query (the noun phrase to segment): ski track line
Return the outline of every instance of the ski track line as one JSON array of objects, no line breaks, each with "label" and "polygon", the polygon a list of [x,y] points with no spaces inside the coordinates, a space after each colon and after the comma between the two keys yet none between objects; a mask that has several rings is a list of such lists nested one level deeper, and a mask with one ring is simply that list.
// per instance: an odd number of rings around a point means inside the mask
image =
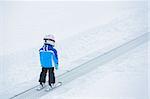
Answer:
[{"label": "ski track line", "polygon": [[[92,59],[66,72],[61,75],[60,75],[57,77],[56,78],[57,81],[61,81],[63,84],[63,85],[59,87],[52,91],[56,91],[58,89],[63,88],[63,86],[79,77],[80,77],[85,74],[90,72],[91,71],[95,70],[95,69],[104,64],[125,53],[129,51],[146,42],[148,42],[150,34],[150,33],[147,33],[143,34],[143,35],[136,38],[126,43],[107,52]],[[50,94],[50,92],[45,92],[45,90],[37,91],[36,92],[36,88],[40,85],[37,85],[20,93],[13,96],[14,97],[8,98],[11,99],[38,99],[43,96],[47,94]],[[93,68],[94,66],[94,69]]]}]

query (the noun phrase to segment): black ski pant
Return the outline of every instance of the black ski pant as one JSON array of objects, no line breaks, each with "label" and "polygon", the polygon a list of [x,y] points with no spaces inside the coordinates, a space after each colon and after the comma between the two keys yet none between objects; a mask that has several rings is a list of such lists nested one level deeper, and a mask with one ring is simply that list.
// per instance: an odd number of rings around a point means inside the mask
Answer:
[{"label": "black ski pant", "polygon": [[39,80],[40,84],[43,83],[47,82],[46,81],[47,70],[49,73],[48,75],[49,81],[48,80],[49,84],[50,85],[55,83],[54,67],[50,67],[52,68],[42,68],[42,72],[40,74],[40,79]]}]

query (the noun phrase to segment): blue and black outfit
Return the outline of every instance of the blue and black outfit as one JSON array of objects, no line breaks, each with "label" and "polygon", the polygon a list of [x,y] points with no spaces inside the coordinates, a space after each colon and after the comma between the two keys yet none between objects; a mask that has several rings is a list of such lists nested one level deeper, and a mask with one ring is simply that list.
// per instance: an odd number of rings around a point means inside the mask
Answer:
[{"label": "blue and black outfit", "polygon": [[40,61],[42,68],[42,72],[41,72],[39,81],[40,83],[41,84],[46,82],[46,79],[47,71],[49,71],[49,85],[54,84],[55,82],[54,68],[57,69],[58,69],[58,58],[56,49],[50,44],[46,44],[46,42],[40,50],[39,49],[40,55]]}]

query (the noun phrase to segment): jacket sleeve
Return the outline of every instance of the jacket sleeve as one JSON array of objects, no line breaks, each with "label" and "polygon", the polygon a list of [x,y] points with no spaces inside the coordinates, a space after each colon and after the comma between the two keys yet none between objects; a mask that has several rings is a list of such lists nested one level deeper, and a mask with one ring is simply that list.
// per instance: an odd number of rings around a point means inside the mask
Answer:
[{"label": "jacket sleeve", "polygon": [[58,69],[58,60],[55,55],[53,55],[54,65],[55,63],[55,68]]},{"label": "jacket sleeve", "polygon": [[57,51],[55,49],[54,52],[53,59],[55,64],[55,68],[58,68],[58,58]]}]

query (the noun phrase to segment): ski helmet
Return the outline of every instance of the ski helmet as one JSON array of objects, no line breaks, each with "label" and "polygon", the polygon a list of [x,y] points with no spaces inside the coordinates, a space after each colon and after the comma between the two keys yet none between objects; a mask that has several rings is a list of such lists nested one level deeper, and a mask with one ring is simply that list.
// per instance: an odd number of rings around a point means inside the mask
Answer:
[{"label": "ski helmet", "polygon": [[48,35],[46,35],[43,40],[45,40],[45,44],[50,44],[54,46],[55,44],[55,40],[54,35],[50,34]]},{"label": "ski helmet", "polygon": [[44,40],[50,40],[54,42],[55,42],[55,40],[54,35],[50,34],[48,36],[47,34],[44,38]]}]

